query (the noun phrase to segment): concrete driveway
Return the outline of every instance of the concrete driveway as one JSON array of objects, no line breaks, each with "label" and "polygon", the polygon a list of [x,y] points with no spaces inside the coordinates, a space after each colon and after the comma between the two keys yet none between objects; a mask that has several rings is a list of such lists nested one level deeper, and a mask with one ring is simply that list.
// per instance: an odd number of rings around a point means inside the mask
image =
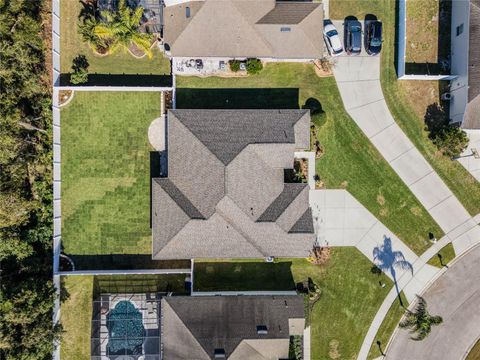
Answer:
[{"label": "concrete driveway", "polygon": [[[368,56],[363,48],[360,56],[351,56],[343,55],[334,59],[334,73],[345,108],[349,114],[377,149],[436,221],[446,234],[471,219],[469,214],[399,127],[390,113],[384,98],[380,82],[380,56]],[[343,26],[341,21],[334,21],[334,23],[343,39]]]},{"label": "concrete driveway", "polygon": [[443,316],[443,324],[434,327],[430,335],[423,341],[411,341],[409,332],[402,329],[398,331],[387,351],[386,359],[390,360],[417,359],[427,360],[434,359],[462,360],[470,348],[480,336],[480,246],[477,246],[451,266],[426,292],[424,296],[428,303],[428,308],[431,314]]}]

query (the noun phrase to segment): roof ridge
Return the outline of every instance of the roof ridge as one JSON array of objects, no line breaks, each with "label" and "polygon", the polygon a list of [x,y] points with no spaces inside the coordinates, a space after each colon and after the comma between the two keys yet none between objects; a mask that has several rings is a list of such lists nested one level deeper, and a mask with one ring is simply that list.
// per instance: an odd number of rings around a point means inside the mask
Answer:
[{"label": "roof ridge", "polygon": [[[205,217],[196,207],[174,183],[168,178],[154,178],[153,180],[159,184],[164,191],[190,219],[205,219]],[[191,214],[190,211],[191,209],[186,209],[186,207],[179,204],[173,194],[168,190],[172,189],[167,189],[161,184],[165,184],[166,183],[174,188],[174,190],[178,191],[179,193],[188,203],[187,205],[189,205],[193,208],[193,212],[197,212],[199,214]]]},{"label": "roof ridge", "polygon": [[[266,255],[261,247],[252,239],[251,239],[249,235],[244,232],[244,230],[237,226],[235,222],[233,222],[226,214],[225,215],[221,209],[216,208],[216,213],[224,219],[227,223],[231,225],[234,230],[238,233],[251,245],[260,253],[264,255]],[[225,195],[224,198],[228,198],[234,205],[238,207],[238,206],[233,199],[232,199],[227,195]],[[244,211],[243,210],[239,208],[242,213]]]},{"label": "roof ridge", "polygon": [[239,9],[236,1],[231,1],[231,3],[236,10],[240,15],[242,18],[250,27],[255,33],[258,37],[260,39],[261,39],[264,46],[268,48],[273,55],[273,49],[270,43],[266,40],[262,34],[257,31],[256,26],[255,28],[256,23],[250,23],[245,17],[243,13]]},{"label": "roof ridge", "polygon": [[[284,183],[284,187],[281,193],[280,193],[257,219],[256,222],[276,222],[281,216],[289,208],[292,203],[302,192],[309,184],[303,183]],[[266,212],[271,212],[275,207],[283,198],[286,195],[287,191],[294,189],[295,194],[289,203],[284,206],[285,204],[280,203],[282,206],[281,212],[277,214],[271,214],[271,217],[267,217],[270,215]]]},{"label": "roof ridge", "polygon": [[199,346],[203,351],[205,356],[207,356],[209,359],[210,357],[207,351],[204,347],[193,334],[190,329],[184,322],[182,318],[180,316],[170,304],[169,305],[168,298],[170,297],[165,297],[165,302],[173,313],[174,313],[176,317],[191,336],[191,337]]}]

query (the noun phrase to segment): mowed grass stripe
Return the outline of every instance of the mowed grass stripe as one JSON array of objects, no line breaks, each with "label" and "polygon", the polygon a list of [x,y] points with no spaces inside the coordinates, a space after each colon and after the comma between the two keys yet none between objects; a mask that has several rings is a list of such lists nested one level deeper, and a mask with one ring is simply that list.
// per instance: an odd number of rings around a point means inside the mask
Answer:
[{"label": "mowed grass stripe", "polygon": [[151,254],[150,207],[150,195],[149,170],[151,146],[148,141],[147,131],[151,122],[160,115],[160,93],[122,92],[76,92],[71,103],[61,110],[62,178],[62,243],[67,254]]}]

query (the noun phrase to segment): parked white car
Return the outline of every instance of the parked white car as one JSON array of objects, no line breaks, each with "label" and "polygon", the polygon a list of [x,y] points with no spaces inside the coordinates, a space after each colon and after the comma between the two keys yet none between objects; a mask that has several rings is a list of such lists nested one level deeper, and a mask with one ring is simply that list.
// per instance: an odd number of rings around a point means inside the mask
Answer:
[{"label": "parked white car", "polygon": [[335,27],[332,23],[329,23],[324,26],[324,37],[327,48],[331,56],[336,56],[340,55],[343,51],[344,50],[342,44],[342,42],[338,33]]}]

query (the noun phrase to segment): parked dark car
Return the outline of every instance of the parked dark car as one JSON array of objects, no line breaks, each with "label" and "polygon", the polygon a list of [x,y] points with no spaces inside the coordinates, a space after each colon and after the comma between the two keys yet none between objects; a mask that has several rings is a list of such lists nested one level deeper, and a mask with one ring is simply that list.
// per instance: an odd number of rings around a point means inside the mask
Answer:
[{"label": "parked dark car", "polygon": [[372,21],[367,24],[366,28],[365,51],[370,55],[376,55],[380,53],[382,46],[382,23],[379,21]]},{"label": "parked dark car", "polygon": [[357,20],[350,20],[345,22],[345,49],[348,55],[358,55],[361,53],[362,33],[362,28],[361,23]]}]

